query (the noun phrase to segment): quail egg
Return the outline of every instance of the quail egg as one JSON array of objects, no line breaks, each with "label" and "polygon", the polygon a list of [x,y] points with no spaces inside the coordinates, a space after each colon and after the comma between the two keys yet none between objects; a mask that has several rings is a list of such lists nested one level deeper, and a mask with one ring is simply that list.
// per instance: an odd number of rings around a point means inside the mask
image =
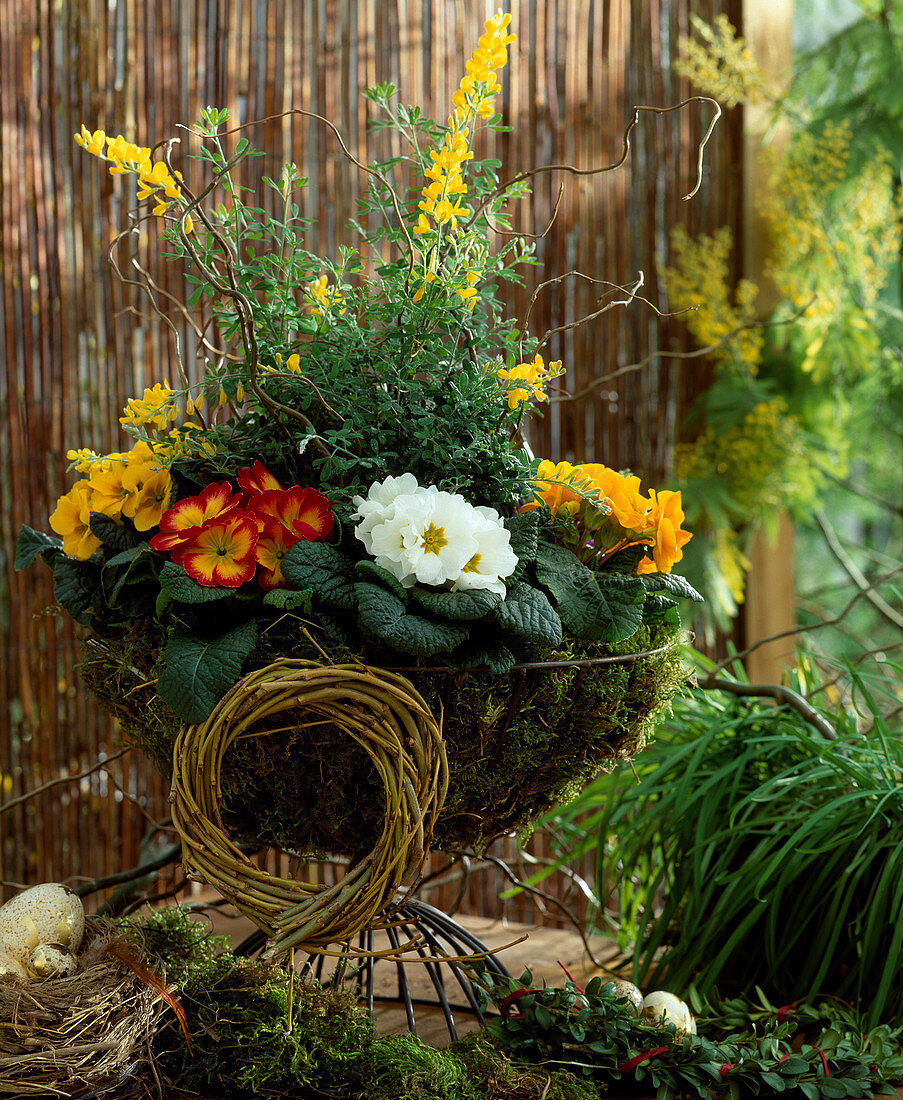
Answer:
[{"label": "quail egg", "polygon": [[615,996],[621,998],[626,998],[629,1006],[634,1010],[635,1014],[639,1014],[643,1007],[643,994],[637,986],[627,980],[621,979],[615,979],[612,983],[615,988]]},{"label": "quail egg", "polygon": [[30,953],[26,962],[26,970],[31,977],[43,978],[69,976],[77,969],[77,959],[66,947],[58,943],[40,944]]},{"label": "quail egg", "polygon": [[688,1033],[695,1024],[689,1009],[685,1003],[673,994],[666,991],[653,991],[644,997],[641,1014],[643,1018],[654,1024],[672,1024],[678,1031]]},{"label": "quail egg", "polygon": [[34,949],[43,944],[56,943],[71,951],[76,951],[80,945],[84,931],[84,911],[81,901],[75,893],[67,887],[57,883],[45,883],[30,888],[12,898],[0,907],[0,949],[23,964]]}]

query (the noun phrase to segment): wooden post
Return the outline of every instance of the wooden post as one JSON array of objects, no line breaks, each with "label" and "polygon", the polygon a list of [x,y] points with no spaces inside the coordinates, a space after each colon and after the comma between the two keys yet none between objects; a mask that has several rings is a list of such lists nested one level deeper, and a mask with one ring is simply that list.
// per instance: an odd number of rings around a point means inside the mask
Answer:
[{"label": "wooden post", "polygon": [[[794,628],[796,623],[792,524],[786,515],[781,515],[776,536],[772,541],[760,530],[750,552],[751,565],[747,579],[744,646]],[[766,233],[756,206],[756,198],[767,185],[767,172],[761,157],[761,139],[769,120],[768,108],[753,105],[745,108],[744,171],[744,275],[758,283],[761,289],[759,308],[763,315],[776,303],[776,290],[762,277],[767,246]],[[769,80],[778,83],[787,79],[792,67],[793,0],[743,0],[743,35]],[[746,659],[746,670],[751,682],[780,682],[784,668],[794,663],[794,636],[788,636],[758,648]],[[778,131],[772,135],[771,146],[778,144],[787,137]]]}]

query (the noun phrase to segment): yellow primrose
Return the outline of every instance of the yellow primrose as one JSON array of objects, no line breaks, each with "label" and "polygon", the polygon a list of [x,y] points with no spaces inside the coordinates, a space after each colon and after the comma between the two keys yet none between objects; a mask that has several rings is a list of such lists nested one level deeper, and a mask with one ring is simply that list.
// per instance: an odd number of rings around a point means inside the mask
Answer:
[{"label": "yellow primrose", "polygon": [[101,541],[90,531],[89,522],[91,512],[97,510],[93,506],[91,483],[84,479],[75,483],[68,493],[58,499],[57,506],[49,518],[51,529],[63,538],[63,552],[69,557],[85,560],[101,547]]}]

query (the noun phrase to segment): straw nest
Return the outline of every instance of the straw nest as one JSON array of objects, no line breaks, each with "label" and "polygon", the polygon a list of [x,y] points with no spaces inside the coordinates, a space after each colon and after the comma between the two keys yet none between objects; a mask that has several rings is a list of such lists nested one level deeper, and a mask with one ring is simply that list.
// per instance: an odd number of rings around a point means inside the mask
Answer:
[{"label": "straw nest", "polygon": [[[381,926],[378,916],[393,900],[403,885],[417,882],[430,846],[434,821],[444,802],[449,774],[439,725],[418,693],[403,676],[357,665],[322,666],[310,661],[281,659],[244,677],[221,701],[204,724],[183,727],[173,748],[172,821],[182,839],[185,870],[218,889],[274,940],[273,951],[298,946],[309,952],[322,951],[327,945],[349,941],[359,930]],[[286,714],[293,732],[325,724],[362,746],[385,789],[382,827],[374,848],[353,865],[339,882],[329,886],[276,877],[259,868],[233,844],[224,830],[219,808],[223,757],[235,740],[261,738],[282,732]]]},{"label": "straw nest", "polygon": [[120,1082],[130,1096],[138,1096],[132,1074],[149,1060],[149,1038],[162,1007],[158,993],[140,980],[132,969],[108,950],[120,938],[89,921],[77,971],[70,976],[27,981],[0,977],[0,1096],[79,1097],[123,1092],[115,1086]]}]

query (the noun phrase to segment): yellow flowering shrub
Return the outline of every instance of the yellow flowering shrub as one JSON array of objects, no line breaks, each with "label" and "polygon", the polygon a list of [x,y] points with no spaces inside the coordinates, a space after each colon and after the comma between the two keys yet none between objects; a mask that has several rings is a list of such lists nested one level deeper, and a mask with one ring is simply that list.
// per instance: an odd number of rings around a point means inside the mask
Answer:
[{"label": "yellow flowering shrub", "polygon": [[720,13],[710,25],[697,15],[691,15],[690,20],[695,35],[683,36],[680,41],[681,55],[673,67],[679,75],[686,77],[701,91],[719,101],[723,106],[732,107],[744,102],[755,103],[767,98],[766,76],[745,41],[737,35],[736,30],[725,13]]}]

